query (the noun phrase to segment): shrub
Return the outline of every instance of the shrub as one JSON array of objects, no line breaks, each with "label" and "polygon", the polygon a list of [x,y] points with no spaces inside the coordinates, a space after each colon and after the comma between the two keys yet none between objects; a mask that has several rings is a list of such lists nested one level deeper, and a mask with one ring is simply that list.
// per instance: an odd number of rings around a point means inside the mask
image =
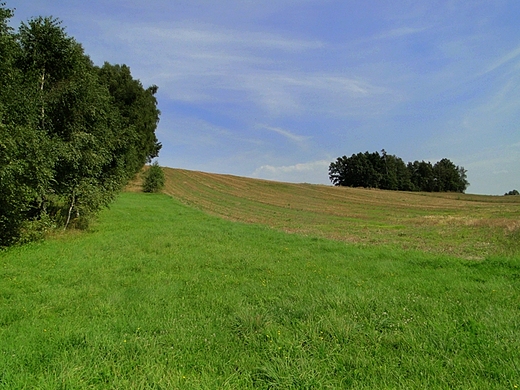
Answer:
[{"label": "shrub", "polygon": [[164,173],[158,163],[154,162],[145,173],[144,178],[143,187],[143,191],[151,193],[158,192],[164,187],[165,181]]}]

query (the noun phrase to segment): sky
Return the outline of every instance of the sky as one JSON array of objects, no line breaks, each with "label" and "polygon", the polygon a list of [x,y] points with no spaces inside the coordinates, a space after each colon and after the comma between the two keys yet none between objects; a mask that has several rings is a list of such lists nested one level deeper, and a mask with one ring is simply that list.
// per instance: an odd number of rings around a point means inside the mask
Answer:
[{"label": "sky", "polygon": [[418,160],[436,162],[445,157],[466,169],[470,186],[466,193],[501,195],[520,186],[520,0],[190,0],[6,0],[8,8],[16,9],[11,25],[15,27],[35,16],[53,16],[61,19],[67,33],[79,42],[95,64],[126,64],[145,87],[159,85],[157,97],[162,115],[156,134],[163,146],[158,161],[163,166],[297,183],[330,184],[327,167],[340,156],[385,150],[407,162]]}]

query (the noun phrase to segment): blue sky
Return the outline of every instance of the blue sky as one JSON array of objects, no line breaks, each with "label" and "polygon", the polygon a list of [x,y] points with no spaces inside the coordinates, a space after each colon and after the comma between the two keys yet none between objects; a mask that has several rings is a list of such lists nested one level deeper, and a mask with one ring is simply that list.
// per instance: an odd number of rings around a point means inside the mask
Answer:
[{"label": "blue sky", "polygon": [[162,113],[157,135],[163,146],[159,159],[160,165],[283,181],[329,184],[328,165],[338,157],[360,152],[385,150],[408,161],[421,160],[435,162],[445,157],[468,170],[469,193],[502,194],[520,186],[520,1],[516,0],[384,0],[365,1],[335,0],[88,0],[7,0],[7,7],[16,9],[13,27],[33,16],[54,16],[61,19],[68,33],[81,43],[95,64],[101,65],[104,61],[129,65],[134,76],[146,86],[159,85],[158,100]]}]

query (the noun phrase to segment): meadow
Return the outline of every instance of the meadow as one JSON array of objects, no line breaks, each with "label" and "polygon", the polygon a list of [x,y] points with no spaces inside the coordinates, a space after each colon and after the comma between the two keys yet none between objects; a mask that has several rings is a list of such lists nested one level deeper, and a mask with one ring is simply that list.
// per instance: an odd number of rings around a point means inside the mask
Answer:
[{"label": "meadow", "polygon": [[[520,387],[520,259],[517,243],[519,202],[511,198],[396,193],[277,183],[167,169],[168,183],[164,194],[123,193],[87,232],[74,232],[0,252],[0,388],[13,389],[398,389],[514,389]],[[486,245],[473,250],[464,240],[476,243],[486,239]],[[460,228],[463,232],[453,237],[447,234]]]}]

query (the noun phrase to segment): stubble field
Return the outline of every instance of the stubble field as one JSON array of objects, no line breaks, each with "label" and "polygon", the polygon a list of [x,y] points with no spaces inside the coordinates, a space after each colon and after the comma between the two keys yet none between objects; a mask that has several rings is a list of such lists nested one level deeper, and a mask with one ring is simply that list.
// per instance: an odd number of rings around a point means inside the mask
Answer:
[{"label": "stubble field", "polygon": [[382,246],[387,245],[404,249],[415,249],[435,253],[443,253],[470,259],[483,260],[487,255],[516,253],[520,247],[520,196],[489,196],[447,193],[423,193],[401,192],[302,184],[293,184],[251,179],[233,176],[166,168],[167,184],[165,192],[186,204],[229,220],[263,224],[283,231],[327,238],[353,243]]}]

